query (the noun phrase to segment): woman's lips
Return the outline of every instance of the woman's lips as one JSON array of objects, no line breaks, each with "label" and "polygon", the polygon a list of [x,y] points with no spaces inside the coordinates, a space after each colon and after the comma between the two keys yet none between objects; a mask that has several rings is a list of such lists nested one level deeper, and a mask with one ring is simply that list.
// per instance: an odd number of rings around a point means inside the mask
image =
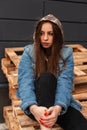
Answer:
[{"label": "woman's lips", "polygon": [[45,42],[43,43],[41,44],[47,46],[50,44]]}]

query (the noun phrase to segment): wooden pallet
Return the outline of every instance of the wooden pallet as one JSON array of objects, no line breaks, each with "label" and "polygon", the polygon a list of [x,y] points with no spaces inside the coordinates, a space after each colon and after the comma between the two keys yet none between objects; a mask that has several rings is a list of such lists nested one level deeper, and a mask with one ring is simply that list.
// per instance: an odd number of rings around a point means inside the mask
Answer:
[{"label": "wooden pallet", "polygon": [[8,129],[11,130],[18,130],[18,126],[16,121],[14,117],[13,119],[12,106],[5,106],[3,109],[3,116],[5,120],[5,122],[7,126]]},{"label": "wooden pallet", "polygon": [[35,130],[33,126],[28,126],[24,127],[26,126],[22,127],[20,125],[20,123],[19,125],[16,119],[16,118],[13,117],[13,113],[12,106],[7,106],[5,107],[4,108],[4,113],[3,111],[4,115],[2,116],[4,116],[6,124],[9,130]]},{"label": "wooden pallet", "polygon": [[23,52],[24,48],[22,47],[15,48],[17,47],[13,48],[5,48],[5,57],[11,61],[13,62],[13,63],[16,67],[17,69],[19,64],[19,63],[21,56],[21,55]]},{"label": "wooden pallet", "polygon": [[12,62],[8,59],[4,58],[1,60],[2,69],[9,83],[13,85],[14,87],[17,86],[18,74],[18,70],[13,63],[10,63]]},{"label": "wooden pallet", "polygon": [[66,46],[68,46],[72,48],[73,48],[73,52],[87,52],[87,49],[80,44],[76,43],[77,44],[66,44]]},{"label": "wooden pallet", "polygon": [[[6,76],[9,83],[9,95],[10,99],[15,99],[16,97],[16,95],[15,95],[18,85],[17,83],[18,79],[18,68],[17,68],[20,61],[20,58],[18,58],[22,56],[17,54],[19,53],[20,55],[20,52],[23,53],[23,48],[19,47],[20,48],[6,48],[5,51],[5,55],[6,57],[1,59],[2,69],[3,71]],[[72,45],[73,44],[69,45],[68,46],[72,47],[74,51],[73,52],[74,58],[74,62],[76,63],[74,67],[74,76],[75,74],[74,82],[74,86],[73,93],[75,98],[77,99],[79,99],[77,98],[81,96],[77,95],[78,93],[87,92],[87,66],[86,59],[84,60],[85,57],[87,57],[86,54],[87,56],[87,49],[86,49],[82,46],[78,44]],[[86,96],[82,96],[83,98],[82,97],[83,101],[86,97],[87,100]],[[15,60],[16,58],[17,62]],[[80,63],[79,61],[80,59]]]},{"label": "wooden pallet", "polygon": [[[87,62],[87,58],[86,57],[87,53],[87,49],[82,46],[83,45],[77,44],[68,44],[70,45],[65,45],[73,48],[73,53],[74,51],[73,55],[74,53],[74,58],[75,64],[81,64],[85,62]],[[17,69],[18,67],[21,56],[20,53],[22,54],[24,49],[23,47],[19,47],[17,48],[5,48],[5,57],[11,61],[12,63],[13,61],[13,63],[16,67]]]},{"label": "wooden pallet", "polygon": [[67,44],[69,45],[65,45],[70,47],[73,48],[73,52],[74,62],[75,65],[81,65],[86,63],[87,65],[87,49],[81,45],[79,44]]},{"label": "wooden pallet", "polygon": [[[13,87],[17,86],[18,75],[18,71],[17,66],[18,68],[18,63],[20,62],[20,58],[18,58],[22,56],[15,54],[21,51],[23,51],[23,48],[19,48],[21,47],[17,48],[6,48],[5,51],[6,58],[3,58],[1,62],[2,64],[2,69],[6,76],[8,80]],[[74,72],[75,76],[74,81],[74,86],[75,84],[74,88],[76,88],[77,85],[83,84],[84,87],[86,82],[87,84],[87,62],[86,64],[87,58],[86,59],[87,55],[87,48],[86,50],[83,46],[76,44],[78,45],[67,45],[69,46],[73,48],[74,48],[74,53],[73,51],[74,58],[74,62],[76,63],[74,67]],[[15,59],[17,60],[17,64],[16,65]]]},{"label": "wooden pallet", "polygon": [[82,83],[84,84],[76,84],[75,87],[75,91],[74,89],[73,94],[78,94],[86,92],[87,94],[87,83]]},{"label": "wooden pallet", "polygon": [[77,100],[82,101],[87,100],[87,90],[86,92],[82,92],[77,94],[73,94],[73,97]]},{"label": "wooden pallet", "polygon": [[19,100],[16,94],[18,88],[15,87],[14,89],[14,87],[10,85],[10,82],[9,85],[9,99],[14,100]]},{"label": "wooden pallet", "polygon": [[87,64],[87,52],[73,52],[74,60],[74,64],[76,65],[80,65]]},{"label": "wooden pallet", "polygon": [[75,84],[87,83],[87,65],[83,64],[85,65],[82,65],[74,66],[74,72],[75,76],[74,81]]}]

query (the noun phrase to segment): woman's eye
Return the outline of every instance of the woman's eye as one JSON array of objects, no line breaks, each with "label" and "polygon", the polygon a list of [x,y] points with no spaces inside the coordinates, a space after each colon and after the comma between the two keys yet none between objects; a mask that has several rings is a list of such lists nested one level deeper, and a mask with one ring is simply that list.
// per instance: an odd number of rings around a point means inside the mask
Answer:
[{"label": "woman's eye", "polygon": [[48,32],[48,36],[49,35],[53,36],[53,32]]},{"label": "woman's eye", "polygon": [[40,31],[40,35],[43,35],[45,33],[41,32]]}]

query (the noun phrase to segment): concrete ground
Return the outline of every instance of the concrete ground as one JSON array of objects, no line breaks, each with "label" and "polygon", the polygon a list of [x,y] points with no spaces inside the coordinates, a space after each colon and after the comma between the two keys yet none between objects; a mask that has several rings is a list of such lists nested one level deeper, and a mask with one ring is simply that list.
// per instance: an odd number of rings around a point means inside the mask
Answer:
[{"label": "concrete ground", "polygon": [[0,130],[8,130],[5,123],[0,123]]}]

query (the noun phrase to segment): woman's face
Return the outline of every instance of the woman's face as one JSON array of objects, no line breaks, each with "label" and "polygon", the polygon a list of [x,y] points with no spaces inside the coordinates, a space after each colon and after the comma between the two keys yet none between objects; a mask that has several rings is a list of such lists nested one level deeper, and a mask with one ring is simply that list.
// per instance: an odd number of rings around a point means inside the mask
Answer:
[{"label": "woman's face", "polygon": [[51,23],[47,22],[48,23],[44,23],[41,28],[41,33],[40,38],[42,47],[44,48],[48,48],[52,46],[53,42],[53,29]]}]

